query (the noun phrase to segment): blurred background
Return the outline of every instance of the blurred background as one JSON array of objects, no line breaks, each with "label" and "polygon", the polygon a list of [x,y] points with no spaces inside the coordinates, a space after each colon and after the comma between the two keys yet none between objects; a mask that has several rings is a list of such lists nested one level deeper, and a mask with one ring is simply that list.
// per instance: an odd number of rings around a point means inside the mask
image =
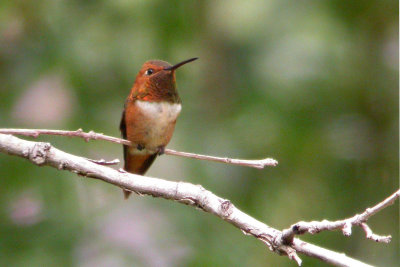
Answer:
[{"label": "blurred background", "polygon": [[[398,24],[398,1],[271,1],[128,1],[81,1],[63,0],[25,1],[0,1],[0,127],[19,128],[84,129],[119,137],[120,117],[125,99],[143,62],[149,59],[162,59],[172,63],[196,56],[199,60],[184,67],[177,72],[178,91],[184,104],[169,149],[230,157],[255,159],[270,156],[280,161],[278,167],[259,170],[168,156],[158,157],[147,175],[200,184],[221,197],[229,199],[240,209],[273,227],[283,229],[300,220],[342,219],[351,216],[384,199],[398,188],[399,174],[398,111]],[[0,266],[295,266],[294,262],[270,252],[265,245],[212,215],[170,201],[134,196],[125,202],[120,188],[48,167],[39,168],[23,159],[0,155]],[[377,234],[392,235],[394,240],[388,245],[367,241],[360,228],[353,228],[353,235],[348,239],[339,232],[324,232],[314,236],[306,235],[302,239],[375,265],[394,266],[399,263],[399,201],[370,219],[369,224]],[[101,141],[86,142],[76,138],[42,136],[38,140],[50,142],[59,149],[89,158],[122,159],[122,146]],[[301,256],[305,266],[325,266],[319,261]]]}]

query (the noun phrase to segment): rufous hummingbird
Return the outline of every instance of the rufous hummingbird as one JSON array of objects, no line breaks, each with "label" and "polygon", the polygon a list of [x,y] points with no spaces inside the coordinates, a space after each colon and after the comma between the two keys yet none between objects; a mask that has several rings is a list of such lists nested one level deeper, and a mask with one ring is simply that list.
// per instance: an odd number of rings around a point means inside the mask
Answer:
[{"label": "rufous hummingbird", "polygon": [[[170,141],[174,130],[177,118],[181,110],[181,100],[177,92],[175,74],[176,69],[185,64],[195,60],[198,58],[192,58],[171,66],[168,62],[157,60],[152,60],[145,62],[137,75],[133,86],[126,100],[120,125],[120,130],[124,139],[129,140],[133,146],[128,146],[124,145],[123,149],[124,155],[124,170],[131,173],[143,175],[149,168],[157,156],[163,154],[166,146]],[[125,198],[128,198],[131,192],[124,189]]]}]

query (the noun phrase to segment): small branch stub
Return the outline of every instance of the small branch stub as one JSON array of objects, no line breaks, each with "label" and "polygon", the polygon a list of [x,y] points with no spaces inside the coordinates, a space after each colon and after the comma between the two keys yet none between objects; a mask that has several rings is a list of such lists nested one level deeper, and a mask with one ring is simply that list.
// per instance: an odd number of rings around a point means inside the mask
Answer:
[{"label": "small branch stub", "polygon": [[101,165],[109,166],[112,165],[116,165],[120,163],[119,159],[115,159],[111,161],[107,161],[103,159],[97,160],[87,158],[87,160],[88,160],[94,163]]},{"label": "small branch stub", "polygon": [[52,146],[48,143],[36,143],[31,152],[29,155],[30,160],[36,164],[37,165],[41,165],[45,163],[46,162],[47,154],[51,147]]}]

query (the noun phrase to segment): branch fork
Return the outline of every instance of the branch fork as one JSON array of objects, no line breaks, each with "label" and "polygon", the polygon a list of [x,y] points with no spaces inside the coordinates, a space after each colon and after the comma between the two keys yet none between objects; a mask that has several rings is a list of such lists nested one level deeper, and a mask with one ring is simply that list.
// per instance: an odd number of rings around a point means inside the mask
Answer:
[{"label": "branch fork", "polygon": [[352,232],[352,226],[360,226],[364,230],[367,239],[370,239],[376,242],[386,243],[390,242],[392,237],[390,235],[386,236],[381,236],[374,233],[366,223],[370,217],[386,207],[392,205],[396,199],[400,198],[400,189],[394,193],[390,196],[381,202],[371,208],[367,208],[363,213],[354,215],[354,216],[347,219],[335,221],[327,221],[329,220],[305,222],[303,221],[298,222],[287,229],[283,230],[282,239],[285,244],[291,244],[293,241],[295,235],[301,235],[306,233],[313,234],[311,235],[327,230],[331,231],[336,230],[341,230],[345,236],[350,236]]}]

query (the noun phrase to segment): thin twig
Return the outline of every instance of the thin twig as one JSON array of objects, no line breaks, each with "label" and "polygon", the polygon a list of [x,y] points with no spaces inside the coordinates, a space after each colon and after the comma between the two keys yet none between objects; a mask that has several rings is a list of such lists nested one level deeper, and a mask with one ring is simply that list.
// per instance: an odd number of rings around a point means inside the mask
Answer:
[{"label": "thin twig", "polygon": [[[29,136],[36,138],[40,135],[55,135],[73,137],[78,137],[82,138],[87,142],[92,139],[95,140],[102,140],[120,144],[128,145],[132,145],[130,141],[110,136],[105,135],[101,133],[96,133],[92,131],[85,132],[81,129],[74,131],[57,130],[37,129],[0,129],[0,133],[7,134]],[[197,159],[200,160],[205,160],[236,165],[245,166],[259,169],[263,169],[267,166],[275,166],[279,163],[275,159],[269,158],[258,160],[248,160],[219,157],[198,154],[178,151],[170,149],[165,149],[165,154],[169,155],[178,156]]]},{"label": "thin twig", "polygon": [[291,244],[286,244],[282,242],[282,232],[268,226],[243,212],[235,207],[229,200],[221,198],[200,186],[184,182],[176,182],[155,178],[141,176],[124,172],[120,172],[111,168],[93,163],[84,158],[69,154],[53,147],[48,143],[26,141],[13,136],[0,134],[0,152],[25,158],[35,164],[40,166],[45,165],[54,167],[60,170],[67,170],[79,175],[102,180],[106,182],[137,193],[140,195],[150,195],[156,197],[160,197],[198,208],[204,211],[215,215],[241,230],[244,234],[253,236],[267,245],[271,251],[281,254],[286,255],[291,259],[301,265],[301,259],[296,255],[299,253],[316,258],[333,265],[342,266],[371,266],[349,257],[342,253],[338,253],[303,241],[299,239],[295,238]]},{"label": "thin twig", "polygon": [[184,157],[197,159],[201,160],[205,160],[217,162],[230,164],[244,166],[251,167],[259,169],[262,169],[267,166],[275,166],[279,163],[274,159],[270,158],[267,158],[259,160],[248,160],[238,159],[226,158],[211,156],[192,153],[176,151],[171,149],[166,149],[165,154]]},{"label": "thin twig", "polygon": [[352,231],[351,230],[352,226],[359,226],[363,229],[366,234],[366,237],[377,242],[389,243],[391,240],[391,236],[382,236],[374,234],[370,228],[365,222],[372,216],[383,209],[393,204],[400,196],[400,188],[390,196],[382,201],[371,208],[367,208],[363,213],[354,215],[354,216],[343,220],[333,221],[324,220],[320,221],[305,222],[301,221],[293,225],[288,229],[283,230],[282,238],[285,244],[291,244],[292,241],[295,235],[300,235],[306,233],[315,234],[327,230],[331,231],[340,229],[345,236],[350,236]]},{"label": "thin twig", "polygon": [[361,225],[360,225],[366,234],[366,238],[369,239],[370,239],[376,242],[386,243],[390,243],[391,241],[391,236],[381,236],[374,234],[372,230],[370,228],[366,223],[361,223]]}]

